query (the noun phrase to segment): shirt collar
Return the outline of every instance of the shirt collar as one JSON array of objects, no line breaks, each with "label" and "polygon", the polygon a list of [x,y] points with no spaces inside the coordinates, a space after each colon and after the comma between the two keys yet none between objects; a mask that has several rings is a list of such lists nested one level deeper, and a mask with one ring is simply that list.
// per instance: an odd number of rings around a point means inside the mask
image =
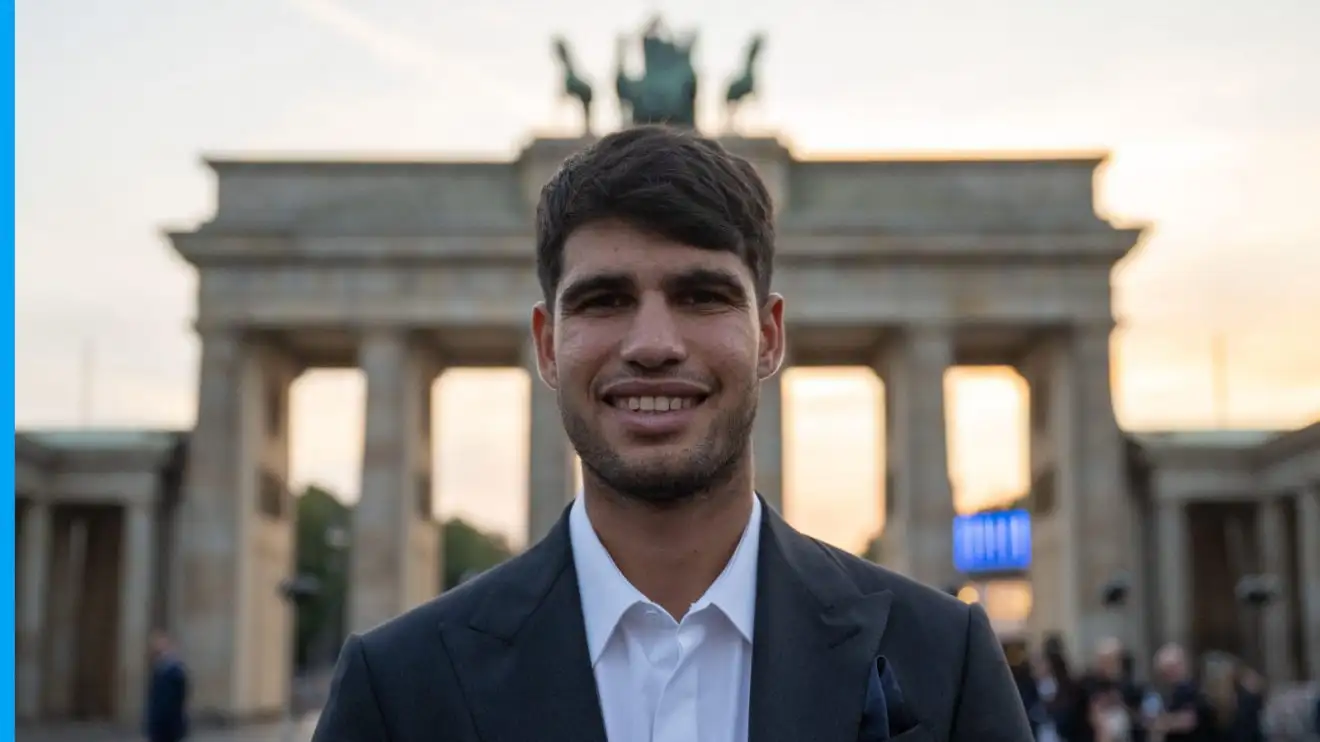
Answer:
[{"label": "shirt collar", "polygon": [[[577,576],[589,651],[592,665],[596,664],[623,615],[634,605],[652,603],[624,577],[600,541],[590,522],[582,497],[578,496],[572,506],[569,517],[570,542]],[[733,555],[720,575],[701,598],[690,607],[690,613],[712,604],[725,615],[747,642],[752,641],[755,612],[755,592],[762,506],[759,497],[754,497],[751,515]]]}]

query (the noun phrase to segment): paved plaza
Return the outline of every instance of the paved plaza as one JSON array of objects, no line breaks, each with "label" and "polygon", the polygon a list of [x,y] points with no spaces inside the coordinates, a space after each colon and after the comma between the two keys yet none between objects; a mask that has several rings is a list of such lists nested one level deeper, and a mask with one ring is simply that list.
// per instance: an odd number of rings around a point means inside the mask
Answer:
[{"label": "paved plaza", "polygon": [[[17,742],[139,742],[144,738],[133,730],[102,725],[87,725],[67,724],[63,725],[18,730],[16,737]],[[189,736],[189,742],[284,742],[280,724],[276,723],[225,729],[202,729]],[[292,742],[309,742],[318,715],[312,714],[304,717],[299,723]]]}]

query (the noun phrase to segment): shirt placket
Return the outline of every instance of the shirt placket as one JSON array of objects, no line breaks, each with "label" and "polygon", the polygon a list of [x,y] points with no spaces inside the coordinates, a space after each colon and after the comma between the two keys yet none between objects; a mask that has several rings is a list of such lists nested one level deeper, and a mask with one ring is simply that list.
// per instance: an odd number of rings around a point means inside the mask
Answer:
[{"label": "shirt placket", "polygon": [[704,637],[704,627],[696,616],[691,616],[689,621],[680,625],[669,637],[674,665],[658,702],[652,736],[653,742],[699,742],[701,736],[699,728],[698,689],[698,665],[695,651]]}]

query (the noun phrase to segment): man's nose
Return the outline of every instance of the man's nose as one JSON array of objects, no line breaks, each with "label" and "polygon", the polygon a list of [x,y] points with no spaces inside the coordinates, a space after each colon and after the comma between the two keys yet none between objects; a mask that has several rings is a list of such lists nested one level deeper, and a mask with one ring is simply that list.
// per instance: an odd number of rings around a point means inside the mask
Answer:
[{"label": "man's nose", "polygon": [[686,351],[675,315],[665,298],[658,296],[646,296],[640,303],[622,347],[623,361],[645,368],[654,369],[681,362],[686,358]]}]

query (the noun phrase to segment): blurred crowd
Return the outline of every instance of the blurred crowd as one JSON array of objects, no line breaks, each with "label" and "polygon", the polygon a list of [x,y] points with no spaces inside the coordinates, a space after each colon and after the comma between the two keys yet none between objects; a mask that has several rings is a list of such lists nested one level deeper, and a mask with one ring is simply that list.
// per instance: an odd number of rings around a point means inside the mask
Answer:
[{"label": "blurred crowd", "polygon": [[1039,650],[1011,659],[1016,681],[1038,742],[1320,742],[1320,684],[1314,682],[1271,688],[1260,673],[1232,655],[1212,651],[1194,659],[1183,647],[1169,643],[1154,655],[1150,680],[1137,679],[1134,658],[1117,639],[1103,640],[1083,667],[1070,664],[1062,642],[1052,637]]}]

